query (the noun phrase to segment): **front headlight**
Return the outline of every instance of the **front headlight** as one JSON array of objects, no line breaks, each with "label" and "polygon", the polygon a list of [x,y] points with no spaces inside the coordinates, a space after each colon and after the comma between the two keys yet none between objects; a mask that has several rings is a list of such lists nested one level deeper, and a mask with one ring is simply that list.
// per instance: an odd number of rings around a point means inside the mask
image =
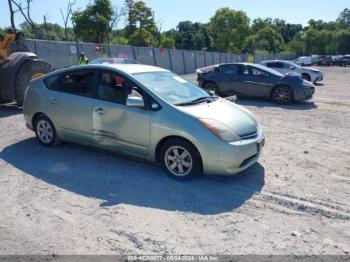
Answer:
[{"label": "front headlight", "polygon": [[233,142],[241,140],[241,139],[233,130],[222,123],[213,119],[199,119],[199,122],[215,135],[215,136],[224,141],[229,142]]}]

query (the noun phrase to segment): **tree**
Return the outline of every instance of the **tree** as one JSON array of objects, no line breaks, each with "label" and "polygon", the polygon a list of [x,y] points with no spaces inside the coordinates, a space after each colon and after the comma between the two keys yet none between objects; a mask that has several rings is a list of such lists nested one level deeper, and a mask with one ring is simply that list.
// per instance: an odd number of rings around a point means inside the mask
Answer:
[{"label": "tree", "polygon": [[[33,0],[26,0],[26,4],[24,7],[21,0],[15,1],[16,0],[11,0],[12,3],[18,8],[15,12],[19,11],[22,15],[23,17],[30,26],[31,26],[32,30],[35,30],[36,25],[34,21],[32,20],[31,15],[31,2],[32,4]],[[12,5],[9,6],[12,8]]]},{"label": "tree", "polygon": [[224,52],[230,52],[237,53],[241,52],[244,48],[246,38],[249,34],[249,19],[244,12],[240,11],[236,11],[229,8],[223,8],[218,10],[214,16],[210,20],[209,27],[209,31],[211,36],[213,40],[213,45],[216,50]]},{"label": "tree", "polygon": [[345,27],[350,27],[350,9],[347,8],[343,10],[340,14],[337,20],[337,22],[341,24],[347,26]]},{"label": "tree", "polygon": [[159,47],[164,48],[174,49],[175,47],[175,39],[173,37],[165,35],[161,35],[161,39]]},{"label": "tree", "polygon": [[81,11],[77,11],[73,13],[72,19],[75,25],[75,30],[77,34],[83,41],[99,43],[103,43],[107,38],[109,31],[109,24],[112,18],[113,14],[113,8],[110,0],[94,0],[93,4],[88,5],[85,10]]},{"label": "tree", "polygon": [[62,17],[64,25],[65,39],[66,40],[68,40],[68,23],[72,15],[73,11],[72,12],[72,7],[76,4],[76,0],[72,1],[74,2],[69,1],[67,5],[66,11],[65,14],[61,8],[60,10]]},{"label": "tree", "polygon": [[296,34],[292,40],[288,43],[288,50],[292,52],[295,52],[298,56],[302,56],[304,54],[305,46],[304,40],[302,34],[300,33],[298,34]]},{"label": "tree", "polygon": [[155,46],[158,32],[154,19],[154,15],[152,9],[147,6],[143,1],[138,1],[134,2],[133,0],[126,0],[126,4],[128,15],[128,22],[125,29],[126,35],[129,39],[130,44],[133,44],[139,46]]},{"label": "tree", "polygon": [[16,11],[13,9],[12,2],[11,0],[8,0],[8,3],[10,14],[11,27],[14,29],[16,29],[15,21],[14,20],[14,16]]},{"label": "tree", "polygon": [[143,46],[147,47],[148,46],[152,46],[154,41],[154,36],[151,32],[144,28],[141,28],[133,33],[129,38],[129,44],[136,46]]},{"label": "tree", "polygon": [[270,26],[269,26],[262,29],[256,34],[255,39],[256,49],[263,50],[265,50],[272,53],[276,53],[282,51],[284,47],[284,42],[282,36],[277,32]]},{"label": "tree", "polygon": [[310,55],[313,54],[318,54],[323,55],[332,54],[336,53],[337,42],[336,41],[335,33],[331,31],[327,30],[323,30],[319,31],[311,28],[312,29],[308,29],[305,33],[305,50],[306,54]]},{"label": "tree", "polygon": [[176,42],[176,48],[180,49],[193,50],[205,50],[209,49],[211,45],[210,42],[210,38],[207,25],[198,22],[194,23],[190,21],[183,21],[178,23],[177,29],[174,33],[174,37]]},{"label": "tree", "polygon": [[337,32],[336,35],[338,45],[337,48],[338,53],[343,54],[349,54],[350,52],[350,29],[346,30],[342,30]]}]

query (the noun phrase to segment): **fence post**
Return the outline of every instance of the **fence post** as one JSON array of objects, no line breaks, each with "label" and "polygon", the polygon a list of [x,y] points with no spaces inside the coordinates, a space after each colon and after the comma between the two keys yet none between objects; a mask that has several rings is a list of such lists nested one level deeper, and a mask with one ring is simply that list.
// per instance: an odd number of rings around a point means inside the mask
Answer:
[{"label": "fence post", "polygon": [[184,50],[182,50],[183,63],[184,69],[184,74],[187,74],[186,62],[185,57]]},{"label": "fence post", "polygon": [[135,60],[137,60],[136,51],[134,46],[132,46],[132,51],[134,59]]},{"label": "fence post", "polygon": [[171,71],[173,71],[173,64],[171,54],[171,49],[168,49],[169,60],[170,64]]},{"label": "fence post", "polygon": [[193,51],[194,53],[193,52],[194,56],[193,54],[194,60],[195,69],[198,69],[197,58],[197,51]]},{"label": "fence post", "polygon": [[155,50],[156,49],[152,48],[152,53],[154,61],[154,65],[157,66],[156,55],[155,54]]}]

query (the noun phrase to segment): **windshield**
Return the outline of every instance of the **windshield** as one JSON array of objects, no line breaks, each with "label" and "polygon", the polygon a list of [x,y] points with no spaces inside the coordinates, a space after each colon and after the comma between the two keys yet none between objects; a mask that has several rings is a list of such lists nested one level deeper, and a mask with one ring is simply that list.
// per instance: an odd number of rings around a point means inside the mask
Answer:
[{"label": "windshield", "polygon": [[262,65],[256,64],[255,63],[253,67],[255,67],[259,69],[274,75],[278,76],[283,77],[283,73],[282,75],[281,73],[277,71]]},{"label": "windshield", "polygon": [[174,105],[186,104],[199,99],[208,97],[210,95],[203,90],[197,86],[186,80],[178,76],[171,72],[148,72],[146,73],[138,73],[134,74],[134,77],[148,88],[155,92],[159,96],[163,99],[170,103]]},{"label": "windshield", "polygon": [[293,66],[297,68],[301,68],[301,66],[296,64],[296,63],[290,61],[286,61],[285,63],[291,66]]}]

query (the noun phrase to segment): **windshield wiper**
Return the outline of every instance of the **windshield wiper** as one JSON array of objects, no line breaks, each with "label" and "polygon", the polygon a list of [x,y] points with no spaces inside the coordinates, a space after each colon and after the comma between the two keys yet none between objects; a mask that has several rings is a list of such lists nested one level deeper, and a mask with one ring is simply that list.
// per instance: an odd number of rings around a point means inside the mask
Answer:
[{"label": "windshield wiper", "polygon": [[208,96],[204,97],[201,97],[194,100],[188,102],[180,103],[176,104],[176,106],[184,106],[198,104],[204,102],[212,102],[218,99],[218,97],[214,96]]}]

